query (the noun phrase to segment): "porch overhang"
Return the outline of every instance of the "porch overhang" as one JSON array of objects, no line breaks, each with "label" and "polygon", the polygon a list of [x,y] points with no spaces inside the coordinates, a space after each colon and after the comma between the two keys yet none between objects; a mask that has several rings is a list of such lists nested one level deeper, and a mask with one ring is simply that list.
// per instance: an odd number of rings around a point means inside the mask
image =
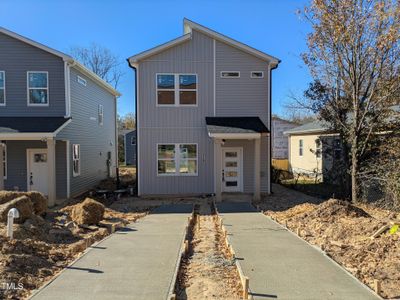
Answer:
[{"label": "porch overhang", "polygon": [[41,140],[54,139],[61,130],[65,127],[72,121],[71,118],[57,117],[2,117],[0,120],[0,140]]},{"label": "porch overhang", "polygon": [[208,134],[211,138],[218,139],[258,139],[269,134],[269,130],[261,120],[259,117],[206,117],[206,121]]}]

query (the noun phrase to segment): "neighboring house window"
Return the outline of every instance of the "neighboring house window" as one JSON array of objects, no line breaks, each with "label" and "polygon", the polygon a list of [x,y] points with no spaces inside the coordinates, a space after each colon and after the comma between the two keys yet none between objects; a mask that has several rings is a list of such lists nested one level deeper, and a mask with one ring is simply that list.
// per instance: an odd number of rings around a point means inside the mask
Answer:
[{"label": "neighboring house window", "polygon": [[98,108],[98,119],[99,125],[103,125],[104,119],[104,112],[103,105],[99,105]]},{"label": "neighboring house window", "polygon": [[136,137],[131,137],[131,145],[136,145]]},{"label": "neighboring house window", "polygon": [[240,72],[238,71],[221,71],[221,78],[239,78],[240,76]]},{"label": "neighboring house window", "polygon": [[0,71],[0,106],[4,106],[6,103],[5,83],[5,71]]},{"label": "neighboring house window", "polygon": [[251,74],[251,78],[263,78],[264,76],[264,72],[262,71],[252,71]]},{"label": "neighboring house window", "polygon": [[73,176],[75,177],[80,175],[81,168],[80,161],[80,145],[78,144],[74,144],[72,145],[73,165]]},{"label": "neighboring house window", "polygon": [[81,76],[77,76],[77,79],[78,83],[83,84],[81,85],[87,86],[87,81],[83,78]]},{"label": "neighboring house window", "polygon": [[157,149],[158,171],[158,175],[172,175],[176,176],[183,175],[197,175],[198,156],[197,149],[197,144],[158,144]]},{"label": "neighboring house window", "polygon": [[157,74],[157,104],[160,106],[180,106],[197,105],[197,74]]},{"label": "neighboring house window", "polygon": [[2,160],[2,166],[0,167],[3,167],[3,171],[4,179],[7,179],[7,145],[3,142],[0,141],[0,143],[3,143],[3,152],[1,156]]},{"label": "neighboring house window", "polygon": [[335,139],[333,142],[333,151],[334,159],[339,160],[341,159],[341,144],[340,139]]},{"label": "neighboring house window", "polygon": [[316,158],[321,158],[322,152],[322,143],[320,139],[318,139],[320,138],[316,139],[315,144],[316,142],[316,153],[315,151]]},{"label": "neighboring house window", "polygon": [[301,138],[299,141],[299,156],[303,156],[303,141]]},{"label": "neighboring house window", "polygon": [[48,72],[43,72],[27,71],[28,91],[28,105],[33,106],[47,106],[49,102],[48,95]]}]

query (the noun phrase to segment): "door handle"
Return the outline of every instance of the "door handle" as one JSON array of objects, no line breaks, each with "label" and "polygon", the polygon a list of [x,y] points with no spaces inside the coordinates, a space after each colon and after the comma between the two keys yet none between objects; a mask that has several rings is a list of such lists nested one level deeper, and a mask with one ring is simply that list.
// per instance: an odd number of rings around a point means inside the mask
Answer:
[{"label": "door handle", "polygon": [[31,171],[30,174],[30,183],[28,184],[33,185],[33,175]]}]

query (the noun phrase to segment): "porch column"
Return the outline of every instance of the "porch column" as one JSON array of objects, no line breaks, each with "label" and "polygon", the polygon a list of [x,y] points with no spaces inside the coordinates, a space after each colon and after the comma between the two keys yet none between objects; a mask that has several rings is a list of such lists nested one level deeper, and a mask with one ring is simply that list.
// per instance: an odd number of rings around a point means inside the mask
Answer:
[{"label": "porch column", "polygon": [[47,139],[47,153],[48,175],[48,206],[51,207],[55,205],[56,195],[56,154],[55,147],[56,141],[53,139]]},{"label": "porch column", "polygon": [[0,190],[4,190],[4,175],[3,158],[4,144],[0,142]]},{"label": "porch column", "polygon": [[256,138],[254,144],[254,196],[254,200],[260,200],[260,187],[261,179],[260,181],[261,172],[260,163],[261,165],[260,157],[261,147],[261,143],[260,138]]},{"label": "porch column", "polygon": [[214,168],[215,172],[214,176],[215,188],[215,198],[217,202],[221,202],[222,198],[222,194],[221,196],[222,190],[222,178],[221,180],[222,172],[222,164],[221,160],[222,146],[221,148],[222,140],[220,139],[214,139],[215,148],[214,155],[214,164],[215,162]]}]

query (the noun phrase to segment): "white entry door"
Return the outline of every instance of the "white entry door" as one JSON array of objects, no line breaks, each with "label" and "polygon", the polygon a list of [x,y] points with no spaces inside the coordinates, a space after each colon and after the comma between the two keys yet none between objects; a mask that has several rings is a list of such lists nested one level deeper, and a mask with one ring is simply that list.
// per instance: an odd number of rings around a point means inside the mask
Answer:
[{"label": "white entry door", "polygon": [[48,195],[48,170],[47,153],[47,149],[27,149],[27,177],[28,191],[38,191],[44,194],[44,195]]},{"label": "white entry door", "polygon": [[243,159],[242,154],[242,148],[222,148],[222,160],[223,164],[222,173],[222,192],[243,192],[242,167],[242,163]]}]

